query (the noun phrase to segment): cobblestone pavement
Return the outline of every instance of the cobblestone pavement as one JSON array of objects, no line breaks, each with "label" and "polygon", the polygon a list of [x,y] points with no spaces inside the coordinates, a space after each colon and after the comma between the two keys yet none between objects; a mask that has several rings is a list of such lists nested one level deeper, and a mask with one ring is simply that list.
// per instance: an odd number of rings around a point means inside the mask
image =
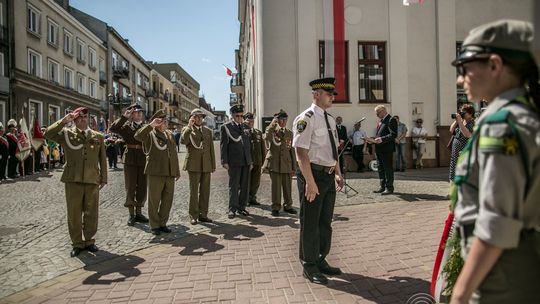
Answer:
[{"label": "cobblestone pavement", "polygon": [[[70,244],[66,225],[64,186],[59,181],[61,170],[33,175],[24,179],[0,184],[1,201],[0,220],[0,298],[4,297],[58,277],[62,279],[64,274],[87,270],[98,269],[115,258],[125,261],[130,257],[142,263],[142,258],[128,255],[136,250],[140,253],[167,244],[188,248],[191,241],[201,243],[200,239],[192,235],[201,235],[202,242],[210,246],[205,250],[214,251],[218,247],[224,247],[217,256],[227,253],[234,255],[237,246],[243,247],[247,242],[227,242],[237,239],[237,234],[244,235],[239,239],[257,238],[263,235],[277,234],[278,239],[289,242],[291,246],[296,244],[297,230],[291,233],[290,228],[297,228],[296,218],[268,219],[270,200],[270,181],[267,175],[263,176],[258,198],[264,205],[260,208],[249,208],[255,216],[250,222],[241,219],[227,220],[225,213],[228,205],[227,172],[219,168],[212,176],[211,202],[209,216],[219,221],[218,225],[210,229],[201,225],[189,226],[187,210],[188,202],[188,184],[187,175],[184,171],[181,180],[176,183],[174,203],[169,223],[174,232],[163,238],[155,239],[150,233],[147,225],[126,226],[127,210],[124,206],[123,171],[110,171],[109,184],[101,191],[99,224],[96,242],[101,250],[96,256],[85,253],[78,259],[69,258]],[[430,206],[421,213],[430,212],[442,218],[447,202],[445,198],[448,186],[445,180],[446,169],[431,169],[420,171],[414,170],[396,174],[396,194],[383,197],[370,192],[378,187],[376,173],[349,174],[349,184],[360,193],[350,198],[345,194],[338,194],[337,206],[348,206],[362,204],[370,204],[365,206],[347,208],[363,217],[361,208],[368,208],[374,217],[383,218],[388,225],[393,217],[387,217],[385,212],[392,211],[394,204],[407,208],[408,204],[412,206]],[[420,257],[424,263],[431,258],[432,249],[419,248],[418,255],[414,248],[408,248],[410,258]],[[356,221],[350,221],[344,226],[346,234],[365,226],[361,218],[357,226]],[[369,235],[368,240],[378,241],[388,245],[392,240],[399,241],[400,237],[378,239],[383,235],[375,232],[375,240]],[[292,267],[295,256],[288,256],[286,264]],[[340,252],[348,252],[345,243],[339,243]],[[293,185],[295,206],[298,206],[297,191]],[[418,222],[418,229],[425,229],[423,222]],[[267,256],[271,260],[278,261],[278,256]],[[226,231],[214,236],[211,231]],[[185,153],[181,151],[179,155],[182,162]],[[193,256],[188,256],[186,263],[192,261]],[[369,243],[366,248],[377,245]],[[335,212],[340,213],[342,209],[338,208]],[[437,227],[432,225],[427,231]],[[354,246],[349,249],[355,252]],[[293,270],[297,273],[296,265]]]}]

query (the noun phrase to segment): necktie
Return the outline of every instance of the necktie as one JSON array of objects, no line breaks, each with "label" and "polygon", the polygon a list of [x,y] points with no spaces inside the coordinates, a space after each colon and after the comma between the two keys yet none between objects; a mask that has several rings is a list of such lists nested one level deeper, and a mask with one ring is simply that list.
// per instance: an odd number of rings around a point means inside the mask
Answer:
[{"label": "necktie", "polygon": [[328,114],[325,110],[324,112],[324,115],[329,135],[332,148],[332,153],[334,160],[336,160],[338,159],[338,155],[337,153],[335,140],[333,134],[332,135],[332,130],[329,123],[328,118]]}]

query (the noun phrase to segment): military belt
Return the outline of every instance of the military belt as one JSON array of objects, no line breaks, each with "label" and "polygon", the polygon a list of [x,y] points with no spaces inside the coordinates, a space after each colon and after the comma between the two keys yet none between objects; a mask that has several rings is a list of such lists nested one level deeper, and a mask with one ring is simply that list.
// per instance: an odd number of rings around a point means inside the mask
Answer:
[{"label": "military belt", "polygon": [[127,144],[127,146],[126,144],[127,148],[132,149],[142,149],[142,145],[132,144]]},{"label": "military belt", "polygon": [[322,171],[328,174],[332,174],[334,172],[335,168],[336,167],[330,166],[324,166],[312,163],[311,162],[311,166],[312,170],[318,171]]}]

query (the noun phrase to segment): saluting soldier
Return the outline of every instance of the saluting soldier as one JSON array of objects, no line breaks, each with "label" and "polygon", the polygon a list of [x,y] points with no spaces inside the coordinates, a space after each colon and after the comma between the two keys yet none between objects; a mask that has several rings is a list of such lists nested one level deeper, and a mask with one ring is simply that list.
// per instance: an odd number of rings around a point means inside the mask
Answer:
[{"label": "saluting soldier", "polygon": [[129,209],[129,214],[128,225],[133,226],[136,222],[143,223],[148,223],[149,220],[142,213],[142,209],[146,200],[147,192],[147,181],[144,172],[145,160],[146,160],[141,143],[133,137],[137,131],[144,126],[144,114],[141,106],[137,104],[133,104],[127,108],[122,117],[112,123],[110,127],[110,131],[121,135],[126,144],[126,150],[123,155],[125,187],[126,191],[126,200],[124,206]]},{"label": "saluting soldier", "polygon": [[243,114],[244,110],[243,105],[239,104],[231,106],[230,112],[233,117],[232,120],[222,125],[220,145],[221,153],[221,165],[228,171],[229,179],[229,207],[228,218],[234,218],[237,212],[244,216],[250,216],[246,208],[249,190],[249,173],[252,165],[251,144],[250,136],[248,131],[243,123]]},{"label": "saluting soldier", "polygon": [[262,167],[266,154],[266,149],[263,137],[263,134],[261,130],[254,128],[254,114],[249,112],[244,115],[246,128],[247,128],[250,135],[252,147],[252,155],[253,165],[250,174],[249,197],[248,205],[261,205],[257,200],[256,195],[260,186],[260,182]]},{"label": "saluting soldier", "polygon": [[335,94],[335,78],[322,78],[310,82],[313,104],[296,118],[293,124],[294,135],[293,142],[299,167],[297,174],[297,182],[301,207],[300,212],[300,242],[299,251],[300,259],[304,269],[303,275],[313,283],[322,284],[327,284],[328,280],[325,275],[336,275],[341,274],[341,269],[330,266],[325,259],[330,250],[332,231],[331,225],[336,195],[336,191],[340,191],[344,183],[338,161],[338,139],[335,120],[326,110],[331,107]]},{"label": "saluting soldier", "polygon": [[134,136],[138,141],[142,142],[146,157],[146,163],[144,172],[147,176],[148,182],[148,210],[150,226],[154,235],[160,235],[161,232],[168,233],[172,231],[167,227],[167,223],[172,205],[174,192],[174,182],[180,178],[180,170],[174,137],[172,133],[168,128],[168,121],[164,110],[160,109],[150,119],[150,124],[144,126],[137,131]]},{"label": "saluting soldier", "polygon": [[[83,249],[92,252],[97,252],[98,248],[95,244],[94,236],[97,230],[98,222],[99,190],[107,184],[107,160],[103,135],[90,129],[88,125],[88,108],[79,107],[49,127],[44,135],[48,139],[55,141],[63,146],[65,155],[65,163],[61,181],[65,183],[65,191],[67,206],[68,228],[72,243],[71,257],[76,257]],[[63,127],[70,122],[74,122],[74,126],[70,128]]]},{"label": "saluting soldier", "polygon": [[208,217],[208,210],[209,202],[211,173],[215,172],[216,166],[215,155],[213,141],[213,131],[203,125],[203,121],[206,116],[202,110],[198,109],[194,109],[190,115],[189,121],[187,126],[183,128],[180,140],[182,144],[186,145],[187,151],[184,163],[183,170],[188,171],[190,189],[189,212],[191,219],[191,224],[195,225],[199,222],[213,222]]},{"label": "saluting soldier", "polygon": [[268,152],[263,167],[269,171],[272,184],[272,216],[279,216],[279,212],[281,208],[281,195],[283,190],[283,200],[284,198],[283,210],[288,213],[295,214],[298,212],[292,207],[292,177],[296,170],[296,161],[294,149],[292,147],[293,133],[290,129],[286,128],[288,117],[287,113],[280,109],[279,113],[274,114],[274,118],[266,130],[265,135],[268,148]]}]

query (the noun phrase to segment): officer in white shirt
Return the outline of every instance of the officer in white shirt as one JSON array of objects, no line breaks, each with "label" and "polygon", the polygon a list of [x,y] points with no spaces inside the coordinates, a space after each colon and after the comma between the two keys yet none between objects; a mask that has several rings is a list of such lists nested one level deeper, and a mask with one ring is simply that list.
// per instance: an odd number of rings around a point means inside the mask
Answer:
[{"label": "officer in white shirt", "polygon": [[367,133],[361,129],[361,122],[366,119],[364,117],[354,124],[354,130],[351,135],[350,138],[353,145],[352,148],[352,158],[356,161],[357,165],[357,172],[363,172],[365,169],[365,165],[363,160],[363,156],[366,151],[367,153],[367,143],[364,139],[367,137]]},{"label": "officer in white shirt", "polygon": [[331,225],[336,195],[336,191],[340,191],[344,183],[338,162],[338,140],[335,119],[325,111],[331,106],[336,94],[334,78],[324,78],[311,81],[313,104],[295,119],[293,125],[293,142],[299,166],[297,173],[297,182],[301,207],[300,212],[300,249],[299,256],[304,269],[303,275],[313,283],[322,284],[327,284],[328,280],[325,275],[338,275],[342,273],[339,268],[331,267],[325,259],[330,250],[332,230]]}]

